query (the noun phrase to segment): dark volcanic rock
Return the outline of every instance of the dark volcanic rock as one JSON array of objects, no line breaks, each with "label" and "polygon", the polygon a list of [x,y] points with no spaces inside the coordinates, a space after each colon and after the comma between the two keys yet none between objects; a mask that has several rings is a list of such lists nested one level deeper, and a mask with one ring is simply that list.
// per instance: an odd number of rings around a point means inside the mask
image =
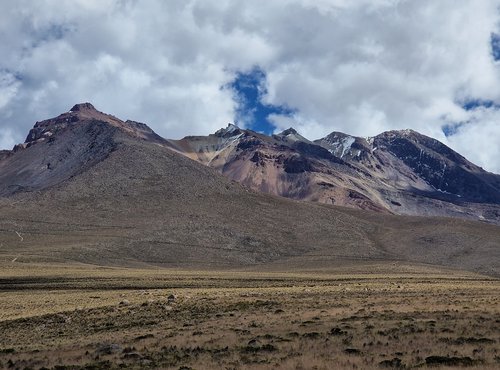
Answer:
[{"label": "dark volcanic rock", "polygon": [[291,174],[300,173],[310,171],[314,170],[313,169],[311,162],[305,157],[298,155],[292,155],[292,156],[284,158],[283,163],[285,172]]},{"label": "dark volcanic rock", "polygon": [[290,127],[290,128],[287,129],[283,131],[278,135],[282,136],[293,135],[298,135],[298,132],[294,129]]},{"label": "dark volcanic rock", "polygon": [[302,154],[308,156],[312,156],[317,158],[324,159],[331,161],[331,162],[343,164],[345,162],[339,158],[332,155],[329,151],[324,148],[320,146],[303,142],[297,142],[293,144],[292,148],[295,149]]},{"label": "dark volcanic rock", "polygon": [[258,151],[255,151],[253,156],[249,160],[255,163],[260,166],[264,166],[265,155],[262,153]]},{"label": "dark volcanic rock", "polygon": [[259,139],[250,137],[251,138],[246,138],[238,142],[237,149],[240,150],[244,150],[254,148],[259,146],[263,144],[262,143]]},{"label": "dark volcanic rock", "polygon": [[486,174],[457,153],[436,140],[410,130],[403,132],[387,132],[376,137],[373,144],[379,148],[384,148],[398,158],[409,167],[420,177],[436,189],[436,190],[460,196],[466,201],[500,204],[500,188],[493,186],[482,178]]},{"label": "dark volcanic rock", "polygon": [[230,123],[229,123],[227,127],[228,128],[218,130],[214,135],[215,136],[223,138],[227,138],[235,136],[241,134],[242,132],[240,128]]},{"label": "dark volcanic rock", "polygon": [[0,161],[1,161],[9,157],[13,154],[13,151],[7,150],[0,150]]},{"label": "dark volcanic rock", "polygon": [[70,112],[77,112],[81,111],[88,110],[96,111],[95,107],[90,103],[86,102],[87,103],[82,103],[74,105],[70,110]]},{"label": "dark volcanic rock", "polygon": [[147,124],[134,121],[128,120],[124,122],[124,125],[132,130],[136,135],[142,139],[159,143],[164,144],[168,143],[164,139],[153,131]]}]

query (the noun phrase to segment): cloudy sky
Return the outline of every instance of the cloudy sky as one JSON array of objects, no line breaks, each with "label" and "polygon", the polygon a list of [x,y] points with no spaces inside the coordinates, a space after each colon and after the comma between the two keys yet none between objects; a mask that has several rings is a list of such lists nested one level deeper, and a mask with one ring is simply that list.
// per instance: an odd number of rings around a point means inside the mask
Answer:
[{"label": "cloudy sky", "polygon": [[9,148],[22,141],[35,121],[48,118],[68,110],[74,103],[90,101],[100,110],[124,119],[131,119],[147,123],[164,137],[177,138],[190,134],[208,134],[231,122],[265,132],[279,131],[292,126],[309,139],[316,139],[336,130],[360,136],[375,135],[385,130],[411,128],[440,140],[487,170],[500,173],[500,38],[500,0],[257,0],[249,1],[227,0],[142,0],[0,1],[0,148]]}]

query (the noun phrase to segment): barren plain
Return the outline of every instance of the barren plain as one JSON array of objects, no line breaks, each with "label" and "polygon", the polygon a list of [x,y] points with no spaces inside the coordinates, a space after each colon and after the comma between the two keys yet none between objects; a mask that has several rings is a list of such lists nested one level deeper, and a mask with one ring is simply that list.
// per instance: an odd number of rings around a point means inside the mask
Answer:
[{"label": "barren plain", "polygon": [[423,265],[384,263],[359,264],[326,270],[283,272],[276,267],[243,270],[201,271],[190,270],[105,268],[86,265],[53,265],[6,262],[0,268],[0,369],[116,369],[120,368],[203,369],[363,369],[431,367],[497,369],[500,365],[500,280],[472,273]]}]

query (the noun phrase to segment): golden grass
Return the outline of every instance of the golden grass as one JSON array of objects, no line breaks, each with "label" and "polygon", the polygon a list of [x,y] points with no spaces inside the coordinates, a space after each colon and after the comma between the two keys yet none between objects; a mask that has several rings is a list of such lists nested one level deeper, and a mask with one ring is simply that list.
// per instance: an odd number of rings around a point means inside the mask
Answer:
[{"label": "golden grass", "polygon": [[198,271],[105,269],[86,266],[48,266],[38,265],[2,269],[0,275],[0,367],[10,368],[105,368],[282,369],[362,369],[425,366],[433,364],[493,369],[500,365],[500,282],[494,279],[458,272],[445,272],[400,274],[361,273],[351,276],[342,271],[291,274],[253,271]]}]

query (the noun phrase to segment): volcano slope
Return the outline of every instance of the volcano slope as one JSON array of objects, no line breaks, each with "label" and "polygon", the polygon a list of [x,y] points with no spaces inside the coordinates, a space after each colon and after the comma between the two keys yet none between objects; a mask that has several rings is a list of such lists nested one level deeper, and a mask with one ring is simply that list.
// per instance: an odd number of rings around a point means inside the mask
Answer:
[{"label": "volcano slope", "polygon": [[338,132],[334,132],[324,138],[311,142],[292,128],[271,136],[241,129],[231,124],[227,127],[207,136],[189,136],[179,140],[168,140],[174,150],[211,167],[228,177],[258,191],[296,199],[377,211],[381,213],[426,216],[444,216],[480,220],[500,225],[500,176],[483,170],[440,142],[411,130],[389,131],[370,138],[355,137]]},{"label": "volcano slope", "polygon": [[154,265],[197,268],[232,267],[270,263],[307,267],[336,265],[351,261],[397,261],[434,264],[496,275],[500,274],[500,228],[483,223],[443,218],[409,217],[383,215],[328,205],[300,202],[254,192],[218,174],[214,170],[172,151],[168,143],[143,124],[121,120],[99,112],[87,103],[75,106],[71,111],[53,119],[37,123],[24,144],[4,156],[0,163],[0,224],[0,257],[6,261],[27,262],[31,261],[74,262],[122,266]]}]

